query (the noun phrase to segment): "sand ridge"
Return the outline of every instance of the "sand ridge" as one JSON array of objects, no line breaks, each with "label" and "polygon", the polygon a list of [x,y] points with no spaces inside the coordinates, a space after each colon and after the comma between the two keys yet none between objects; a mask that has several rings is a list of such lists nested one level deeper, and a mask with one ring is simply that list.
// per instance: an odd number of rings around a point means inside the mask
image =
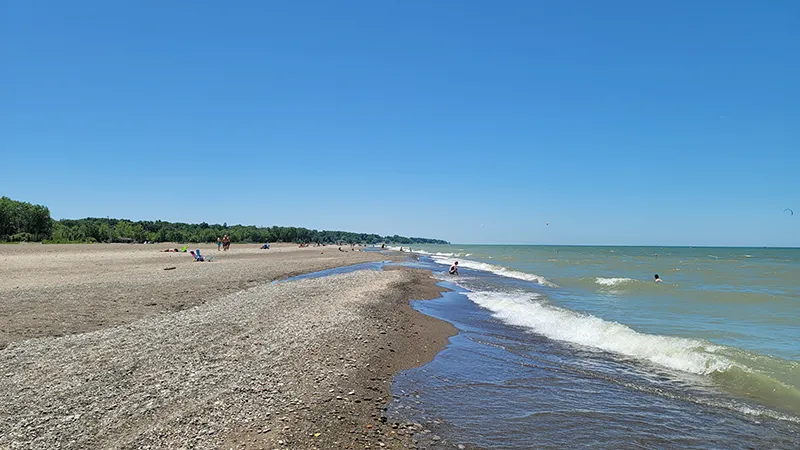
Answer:
[{"label": "sand ridge", "polygon": [[[362,271],[322,278],[270,283],[259,282],[334,266],[387,258],[377,253],[355,252],[326,257],[311,249],[286,249],[272,259],[248,250],[237,256],[220,257],[216,263],[185,263],[172,272],[186,272],[169,283],[194,283],[201,270],[216,270],[232,279],[216,296],[211,290],[200,302],[190,305],[193,290],[165,298],[184,301],[184,310],[124,316],[117,326],[101,326],[84,318],[65,335],[46,334],[34,339],[15,339],[0,354],[0,448],[415,448],[415,434],[424,433],[421,425],[388,423],[381,413],[389,400],[393,373],[430,361],[456,330],[442,322],[414,311],[407,300],[436,297],[441,290],[427,271],[404,268],[380,271]],[[150,280],[145,288],[152,296],[164,284],[151,270],[175,259],[143,253],[126,277],[116,276],[117,266],[105,270],[99,260],[116,260],[119,249],[89,248],[55,253],[65,259],[83,258],[76,270],[79,274],[99,270],[98,280],[47,284],[57,276],[42,268],[40,275],[46,283],[34,289],[41,295],[55,294],[86,314],[97,308],[112,321],[112,312],[95,304],[114,283],[123,284],[118,302],[135,304],[141,296],[130,295],[137,283]],[[3,298],[15,297],[18,291],[3,283]],[[17,311],[17,317],[40,313],[35,308]],[[242,266],[235,269],[210,269],[213,264]],[[247,287],[253,273],[261,276]],[[99,250],[104,257],[86,255]],[[39,334],[54,328],[40,327]]]}]

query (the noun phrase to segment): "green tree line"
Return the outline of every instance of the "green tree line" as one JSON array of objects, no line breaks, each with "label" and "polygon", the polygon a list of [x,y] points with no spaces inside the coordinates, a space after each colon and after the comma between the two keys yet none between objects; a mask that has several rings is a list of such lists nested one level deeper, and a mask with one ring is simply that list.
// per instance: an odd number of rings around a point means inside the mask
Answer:
[{"label": "green tree line", "polygon": [[232,242],[249,243],[269,242],[375,244],[382,243],[413,244],[446,244],[446,241],[434,239],[347,232],[341,231],[316,230],[298,227],[260,227],[252,226],[202,223],[198,224],[176,223],[161,221],[132,221],[124,219],[96,218],[51,220],[47,207],[16,201],[3,197],[0,206],[0,241],[42,241],[59,243],[78,242],[177,242],[181,243],[196,242],[216,242],[217,238],[228,235]]},{"label": "green tree line", "polygon": [[51,236],[53,224],[48,207],[14,200],[4,196],[0,198],[0,241],[37,241],[47,239]]}]

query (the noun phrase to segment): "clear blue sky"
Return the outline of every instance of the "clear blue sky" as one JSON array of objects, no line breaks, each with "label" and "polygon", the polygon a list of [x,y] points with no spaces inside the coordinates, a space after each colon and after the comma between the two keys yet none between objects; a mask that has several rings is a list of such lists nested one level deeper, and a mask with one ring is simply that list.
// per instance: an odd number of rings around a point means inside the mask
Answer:
[{"label": "clear blue sky", "polygon": [[140,2],[3,0],[0,4],[0,195],[47,205],[55,218],[105,217],[196,222],[278,225],[435,237],[462,243],[612,244],[800,246],[800,2],[794,1],[365,1]]}]

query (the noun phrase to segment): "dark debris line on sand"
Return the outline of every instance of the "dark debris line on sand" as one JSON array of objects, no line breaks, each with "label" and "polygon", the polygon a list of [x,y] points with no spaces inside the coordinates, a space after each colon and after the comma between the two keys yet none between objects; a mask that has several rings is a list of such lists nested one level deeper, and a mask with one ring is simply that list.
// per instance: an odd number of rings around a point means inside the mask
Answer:
[{"label": "dark debris line on sand", "polygon": [[455,331],[447,324],[414,311],[408,304],[408,298],[432,298],[439,292],[427,271],[407,270],[364,271],[330,277],[260,285],[184,311],[154,317],[109,329],[57,338],[43,338],[14,343],[0,352],[0,448],[402,448],[414,447],[413,434],[422,431],[416,425],[384,423],[381,414],[390,397],[389,386],[394,373],[429,361]]}]

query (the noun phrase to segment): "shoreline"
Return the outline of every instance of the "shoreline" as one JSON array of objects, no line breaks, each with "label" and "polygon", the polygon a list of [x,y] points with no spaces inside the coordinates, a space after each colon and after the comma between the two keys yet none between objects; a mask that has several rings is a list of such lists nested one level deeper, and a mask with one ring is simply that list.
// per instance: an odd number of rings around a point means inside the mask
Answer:
[{"label": "shoreline", "polygon": [[459,331],[450,324],[417,311],[410,304],[410,300],[428,300],[437,298],[447,289],[438,286],[428,270],[395,267],[385,267],[383,273],[399,272],[403,275],[400,280],[379,294],[381,299],[361,309],[365,323],[360,324],[352,346],[327,343],[314,349],[312,355],[322,359],[326,368],[341,380],[327,385],[322,379],[306,377],[300,384],[312,389],[298,389],[304,394],[289,402],[288,414],[278,418],[278,433],[246,429],[234,430],[223,444],[223,448],[249,449],[266,448],[330,449],[335,448],[350,449],[373,448],[401,449],[416,448],[414,435],[424,431],[420,424],[389,422],[383,414],[392,399],[391,386],[396,373],[429,363],[449,343],[449,339]]},{"label": "shoreline", "polygon": [[[0,413],[0,424],[11,431],[0,439],[0,446],[82,448],[91,447],[118,448],[164,447],[225,448],[414,448],[413,434],[423,430],[412,425],[387,423],[382,414],[391,397],[391,384],[395,373],[429,362],[458,330],[447,323],[415,311],[408,301],[436,298],[443,290],[427,270],[387,266],[384,271],[366,271],[272,284],[263,279],[252,286],[224,293],[182,310],[146,315],[119,325],[89,329],[72,334],[15,341],[0,353],[0,397],[7,413]],[[273,262],[287,278],[295,268],[304,273],[365,262],[392,259],[381,253],[357,252],[331,260],[308,256],[303,263],[294,249]],[[191,262],[181,268],[211,267]],[[257,262],[253,270],[265,268]]]}]

